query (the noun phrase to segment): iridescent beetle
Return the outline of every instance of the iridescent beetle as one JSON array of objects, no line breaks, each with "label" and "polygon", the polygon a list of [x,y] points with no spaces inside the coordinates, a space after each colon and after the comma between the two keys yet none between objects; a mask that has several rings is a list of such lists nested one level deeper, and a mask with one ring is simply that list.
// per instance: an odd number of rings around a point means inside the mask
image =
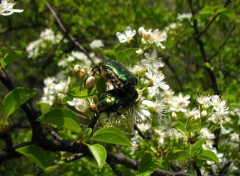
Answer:
[{"label": "iridescent beetle", "polygon": [[99,63],[98,65],[94,66],[92,70],[94,76],[97,73],[99,73],[99,75],[111,81],[111,82],[115,88],[122,89],[125,91],[128,91],[128,89],[134,89],[138,82],[137,78],[126,68],[121,64],[113,60],[106,59]]},{"label": "iridescent beetle", "polygon": [[101,76],[108,80],[110,80],[114,87],[114,89],[107,91],[104,93],[100,95],[99,100],[97,106],[98,111],[101,112],[105,112],[109,113],[111,112],[115,112],[120,108],[128,107],[134,103],[138,96],[138,94],[135,88],[138,82],[137,78],[126,68],[121,64],[113,60],[103,60],[102,62],[92,68],[93,76],[97,73]]},{"label": "iridescent beetle", "polygon": [[123,90],[117,89],[113,89],[111,90],[104,92],[106,93],[101,94],[98,101],[97,108],[100,113],[103,112],[105,112],[109,114],[111,112],[118,112],[119,108],[125,108],[130,106],[134,104],[138,96],[137,91],[131,96],[127,96],[121,91]]}]

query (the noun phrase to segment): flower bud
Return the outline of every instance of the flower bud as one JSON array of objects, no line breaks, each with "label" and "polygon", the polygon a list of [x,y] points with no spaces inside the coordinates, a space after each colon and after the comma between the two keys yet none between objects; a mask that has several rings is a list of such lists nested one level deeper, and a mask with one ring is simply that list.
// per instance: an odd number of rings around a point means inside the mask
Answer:
[{"label": "flower bud", "polygon": [[80,64],[79,66],[78,64],[74,66],[74,70],[75,72],[79,72],[81,69]]},{"label": "flower bud", "polygon": [[89,88],[93,88],[95,86],[96,82],[95,77],[91,76],[89,76],[86,81],[86,86],[89,90]]},{"label": "flower bud", "polygon": [[206,110],[203,110],[201,113],[202,118],[203,117],[206,117],[208,114]]},{"label": "flower bud", "polygon": [[143,50],[141,48],[137,50],[136,51],[137,56],[138,55],[142,55],[143,54]]},{"label": "flower bud", "polygon": [[80,69],[79,73],[80,77],[83,77],[85,75],[86,71],[84,69]]}]

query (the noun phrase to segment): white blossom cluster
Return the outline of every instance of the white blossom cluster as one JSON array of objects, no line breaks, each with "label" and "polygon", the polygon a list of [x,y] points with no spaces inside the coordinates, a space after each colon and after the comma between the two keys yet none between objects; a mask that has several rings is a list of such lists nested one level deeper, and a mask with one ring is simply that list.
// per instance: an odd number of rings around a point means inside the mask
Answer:
[{"label": "white blossom cluster", "polygon": [[14,13],[20,13],[24,11],[21,9],[14,9],[13,7],[16,3],[12,0],[1,0],[0,3],[0,15],[7,16],[12,15]]},{"label": "white blossom cluster", "polygon": [[[168,85],[164,82],[165,76],[161,70],[165,65],[162,59],[158,57],[157,48],[165,49],[162,43],[166,40],[167,36],[166,31],[176,28],[178,25],[172,24],[169,29],[165,29],[165,32],[161,32],[157,29],[153,30],[152,29],[146,30],[142,27],[138,28],[138,33],[141,39],[141,42],[144,46],[137,50],[136,53],[139,56],[145,56],[131,70],[138,78],[140,81],[138,87],[139,97],[136,105],[132,108],[128,109],[124,115],[127,117],[131,117],[136,120],[138,128],[143,132],[151,128],[149,119],[158,119],[159,126],[153,130],[158,137],[159,146],[168,148],[169,143],[170,141],[181,142],[181,144],[186,146],[190,143],[202,139],[206,141],[203,145],[203,149],[211,150],[213,152],[217,155],[221,162],[225,159],[222,153],[219,153],[214,146],[214,141],[215,137],[213,132],[212,127],[219,128],[224,130],[224,125],[231,120],[228,116],[229,112],[226,102],[219,95],[207,96],[198,96],[196,100],[198,104],[192,105],[190,103],[190,99],[193,98],[189,95],[183,95],[182,93],[176,94],[172,91]],[[130,43],[136,34],[136,30],[133,30],[129,27],[127,27],[124,33],[117,32],[117,36],[120,43]],[[140,140],[136,133],[132,139],[134,145],[131,152],[134,153],[140,145]],[[191,127],[186,125],[185,131],[179,127],[179,122],[182,122],[183,126],[186,121],[190,121],[197,126],[193,129],[186,129]],[[187,15],[179,15],[178,20],[180,21],[191,18],[191,15],[185,14]],[[239,135],[237,134],[232,135],[232,141],[239,141]],[[208,162],[209,165],[213,166],[213,162]]]},{"label": "white blossom cluster", "polygon": [[46,29],[40,33],[40,38],[32,42],[27,46],[26,51],[27,51],[29,55],[27,56],[30,58],[35,58],[44,53],[46,49],[51,48],[54,44],[59,43],[62,39],[63,38],[61,34],[55,34],[53,30],[49,28]]},{"label": "white blossom cluster", "polygon": [[70,78],[61,80],[56,77],[49,77],[45,79],[44,82],[45,88],[44,86],[43,92],[44,94],[40,101],[44,103],[49,103],[47,104],[53,105],[56,101],[61,100],[65,97],[69,87],[70,82]]},{"label": "white blossom cluster", "polygon": [[67,55],[67,57],[62,60],[58,62],[58,66],[63,68],[66,69],[70,67],[70,69],[72,65],[78,64],[82,66],[82,70],[83,69],[89,70],[91,68],[92,64],[91,62],[85,53],[77,51],[72,51],[71,53]]}]

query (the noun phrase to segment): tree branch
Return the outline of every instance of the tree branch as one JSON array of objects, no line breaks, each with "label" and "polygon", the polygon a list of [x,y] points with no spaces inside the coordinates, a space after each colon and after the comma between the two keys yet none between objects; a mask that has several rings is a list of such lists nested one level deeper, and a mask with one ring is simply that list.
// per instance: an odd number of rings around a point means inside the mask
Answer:
[{"label": "tree branch", "polygon": [[6,150],[9,152],[11,152],[13,149],[13,144],[11,136],[7,133],[3,133],[5,134],[0,134],[0,138],[4,138],[3,139],[5,142],[6,146]]},{"label": "tree branch", "polygon": [[152,176],[191,176],[188,174],[183,172],[179,172],[173,173],[171,172],[158,169],[154,171],[151,175]]},{"label": "tree branch", "polygon": [[[209,57],[208,59],[204,46],[204,45],[202,41],[198,36],[199,32],[198,22],[197,19],[193,19],[194,38],[199,48],[199,49],[202,57],[204,61],[204,62],[209,63],[210,63]],[[220,95],[220,91],[217,84],[216,78],[212,70],[208,67],[204,67],[209,76],[211,80],[212,87],[214,91],[214,92],[216,95]],[[195,11],[194,9],[192,1],[193,0],[189,0],[189,4],[193,18],[197,13],[196,9]]]},{"label": "tree branch", "polygon": [[197,163],[192,163],[192,165],[197,175],[198,176],[202,176],[201,172],[199,168],[196,164]]},{"label": "tree branch", "polygon": [[[216,19],[220,14],[221,13],[216,13],[207,23],[202,31],[198,33],[196,37],[198,38],[202,38],[201,37],[208,29],[211,25]],[[223,6],[223,7],[227,7],[227,5],[233,0],[226,0]]]},{"label": "tree branch", "polygon": [[74,43],[74,45],[78,47],[78,49],[84,53],[93,64],[95,64],[94,62],[88,53],[80,43],[68,32],[66,28],[63,24],[55,11],[50,5],[47,0],[45,0],[45,3],[50,11],[54,17],[54,18],[58,24],[64,35],[66,35],[69,40],[73,43]]},{"label": "tree branch", "polygon": [[97,120],[100,115],[99,113],[94,113],[94,114],[90,122],[89,123],[88,128],[91,128],[92,130],[93,133],[93,130],[95,126],[95,125],[97,122]]},{"label": "tree branch", "polygon": [[227,163],[226,163],[220,171],[219,174],[219,176],[222,176],[227,175],[228,170],[230,166],[232,163],[233,162],[229,162]]},{"label": "tree branch", "polygon": [[223,42],[215,52],[212,56],[209,57],[210,62],[211,60],[211,59],[215,57],[221,50],[223,48],[230,37],[235,28],[235,25],[233,25],[231,29],[227,35]]}]

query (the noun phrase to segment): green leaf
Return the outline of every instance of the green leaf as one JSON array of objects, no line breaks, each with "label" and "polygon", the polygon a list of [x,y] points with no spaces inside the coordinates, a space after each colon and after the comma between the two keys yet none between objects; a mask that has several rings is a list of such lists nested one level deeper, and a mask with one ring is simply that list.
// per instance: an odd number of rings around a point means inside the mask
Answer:
[{"label": "green leaf", "polygon": [[26,52],[20,51],[11,51],[7,53],[6,53],[2,59],[1,58],[0,62],[1,67],[4,67],[2,68],[7,67],[5,66],[13,62],[21,59],[26,57],[27,56]]},{"label": "green leaf", "polygon": [[80,132],[81,131],[80,124],[79,120],[74,112],[67,109],[60,108],[58,109],[54,109],[39,117],[39,121],[46,123],[48,123],[56,127],[57,126],[65,127],[66,128],[72,130],[76,132]]},{"label": "green leaf", "polygon": [[129,49],[125,49],[124,51],[121,50],[117,52],[117,56],[118,60],[122,61],[128,59],[129,59],[129,57],[133,56],[131,55],[136,55],[135,50],[137,49],[131,48],[127,48]]},{"label": "green leaf", "polygon": [[131,144],[129,140],[119,129],[112,127],[106,127],[99,130],[94,133],[90,140],[92,140],[102,142],[113,144],[115,144],[127,146],[131,146]]},{"label": "green leaf", "polygon": [[218,164],[219,160],[216,154],[210,150],[203,150],[203,151],[198,157],[198,159],[203,160],[217,162]]},{"label": "green leaf", "polygon": [[139,173],[142,175],[150,175],[157,167],[158,169],[158,166],[156,162],[149,153],[148,153],[144,155],[140,163],[139,168]]},{"label": "green leaf", "polygon": [[50,111],[51,107],[50,104],[46,103],[44,103],[40,102],[39,104],[41,112],[41,114],[44,114]]},{"label": "green leaf", "polygon": [[190,156],[188,152],[189,151],[181,150],[175,150],[172,152],[167,154],[166,158],[169,160],[173,161],[174,160],[184,160],[189,158]]},{"label": "green leaf", "polygon": [[84,142],[85,141],[89,139],[92,133],[92,129],[91,128],[86,128],[82,133],[82,137]]},{"label": "green leaf", "polygon": [[54,175],[54,171],[55,173],[56,171],[60,166],[61,165],[51,165],[53,166],[48,166],[44,171],[44,175],[49,176]]},{"label": "green leaf", "polygon": [[202,139],[203,140],[200,140],[196,142],[192,145],[191,152],[191,156],[195,156],[201,149],[202,145],[204,144],[206,140]]},{"label": "green leaf", "polygon": [[102,168],[106,161],[107,155],[106,149],[101,145],[99,144],[95,144],[93,145],[87,145],[91,153],[94,157],[97,162],[98,165],[100,169]]},{"label": "green leaf", "polygon": [[46,154],[44,150],[38,146],[32,145],[28,145],[30,146],[27,146],[16,149],[17,152],[29,158],[30,159],[36,164],[43,169],[45,169],[46,165]]},{"label": "green leaf", "polygon": [[116,59],[116,54],[114,50],[104,50],[104,55],[106,58],[115,59]]},{"label": "green leaf", "polygon": [[8,93],[4,98],[3,103],[5,118],[7,118],[17,109],[23,104],[30,99],[36,95],[36,92],[30,89],[28,89],[21,87],[17,87]]},{"label": "green leaf", "polygon": [[67,93],[67,95],[72,97],[75,98],[86,98],[94,95],[97,94],[97,90],[94,88],[90,89],[86,89],[82,91],[71,92]]},{"label": "green leaf", "polygon": [[102,93],[106,91],[106,80],[104,78],[100,78],[97,82],[96,89],[97,89],[97,93]]},{"label": "green leaf", "polygon": [[175,128],[184,134],[186,133],[186,128],[184,124],[180,121],[177,121],[175,125]]},{"label": "green leaf", "polygon": [[201,15],[210,15],[214,14],[214,8],[211,6],[206,6],[198,13]]}]

